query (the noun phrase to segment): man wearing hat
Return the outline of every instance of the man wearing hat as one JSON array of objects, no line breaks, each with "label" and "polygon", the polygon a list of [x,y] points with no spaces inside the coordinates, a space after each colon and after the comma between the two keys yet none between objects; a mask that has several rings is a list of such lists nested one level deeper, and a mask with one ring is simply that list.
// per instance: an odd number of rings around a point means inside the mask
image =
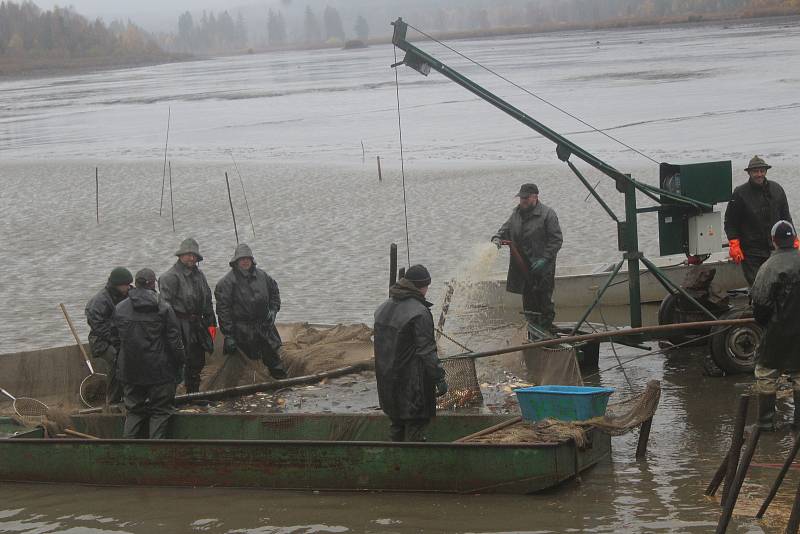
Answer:
[{"label": "man wearing hat", "polygon": [[503,244],[509,244],[512,254],[509,264],[506,291],[522,295],[523,311],[538,314],[538,323],[545,328],[551,328],[555,313],[552,297],[555,279],[556,256],[562,245],[563,239],[557,216],[553,209],[539,202],[539,191],[537,185],[530,183],[522,185],[518,194],[519,203],[509,218],[492,238],[492,242],[499,248]]},{"label": "man wearing hat", "polygon": [[225,354],[234,354],[239,348],[249,359],[260,360],[267,366],[272,377],[278,379],[287,378],[287,373],[281,360],[282,342],[275,323],[276,316],[281,306],[280,294],[277,282],[263,270],[257,267],[252,251],[248,245],[242,243],[236,247],[234,254],[229,263],[231,270],[216,284],[215,295],[220,328],[224,336],[223,350]]},{"label": "man wearing hat", "polygon": [[116,306],[113,321],[119,332],[120,340],[119,365],[118,371],[120,380],[123,384],[126,413],[123,437],[130,440],[145,436],[151,439],[162,439],[166,437],[168,420],[174,410],[174,400],[179,371],[184,362],[185,356],[180,326],[173,310],[156,292],[156,275],[151,269],[145,268],[136,273],[134,288],[130,290],[128,298]]},{"label": "man wearing hat", "polygon": [[117,358],[120,343],[118,333],[111,320],[116,305],[127,297],[133,278],[129,270],[123,267],[116,267],[111,272],[104,288],[88,301],[85,308],[85,316],[90,329],[88,339],[92,358],[104,361],[98,368],[107,375],[107,388],[106,399],[108,403],[114,404],[122,402],[122,388],[116,376]]},{"label": "man wearing hat", "polygon": [[186,238],[175,253],[178,258],[177,262],[159,279],[159,286],[163,299],[172,306],[180,324],[186,355],[185,384],[187,393],[198,392],[201,380],[200,374],[205,364],[205,352],[213,353],[213,344],[216,333],[216,322],[212,302],[212,293],[204,274],[197,265],[203,258],[199,251],[199,245],[193,238]]},{"label": "man wearing hat", "polygon": [[391,420],[391,441],[425,441],[424,430],[436,412],[436,397],[446,394],[448,388],[438,356],[434,332],[433,318],[429,309],[433,305],[425,299],[431,280],[428,270],[421,264],[410,266],[405,275],[390,290],[390,297],[374,313],[374,348],[376,376],[380,407]]},{"label": "man wearing hat", "polygon": [[729,243],[729,254],[733,261],[741,265],[748,285],[752,285],[759,268],[769,257],[772,244],[770,230],[775,223],[780,220],[792,221],[785,192],[779,184],[766,179],[767,170],[771,168],[760,156],[754,156],[745,170],[749,176],[748,182],[735,188],[725,213],[724,227]]},{"label": "man wearing hat", "polygon": [[782,220],[772,226],[771,234],[775,249],[759,270],[751,289],[754,318],[764,330],[757,352],[755,370],[755,390],[758,395],[758,425],[765,430],[774,430],[776,392],[782,374],[788,374],[793,387],[794,409],[794,428],[800,430],[800,329],[797,324],[800,313],[800,256],[794,246],[797,235],[790,221]]}]

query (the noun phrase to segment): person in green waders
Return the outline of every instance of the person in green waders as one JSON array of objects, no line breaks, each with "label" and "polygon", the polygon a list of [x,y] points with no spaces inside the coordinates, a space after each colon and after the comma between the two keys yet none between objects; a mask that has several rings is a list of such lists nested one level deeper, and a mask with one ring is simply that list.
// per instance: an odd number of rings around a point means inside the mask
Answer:
[{"label": "person in green waders", "polygon": [[788,374],[793,387],[794,410],[793,427],[800,430],[800,329],[797,322],[800,317],[800,255],[794,246],[797,235],[791,222],[781,220],[772,227],[771,234],[775,250],[758,271],[751,289],[753,310],[755,321],[765,329],[757,352],[755,370],[755,390],[758,395],[758,425],[763,430],[775,430],[775,409],[777,388],[782,375]]}]

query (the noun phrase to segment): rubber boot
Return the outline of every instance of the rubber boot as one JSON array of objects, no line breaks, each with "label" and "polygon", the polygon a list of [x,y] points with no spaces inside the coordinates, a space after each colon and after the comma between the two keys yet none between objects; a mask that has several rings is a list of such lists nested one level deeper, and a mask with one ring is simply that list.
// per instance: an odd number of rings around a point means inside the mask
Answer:
[{"label": "rubber boot", "polygon": [[794,413],[792,429],[796,431],[800,430],[800,390],[793,390],[794,409]]},{"label": "rubber boot", "polygon": [[776,394],[766,394],[760,393],[758,396],[758,425],[761,430],[769,432],[775,431],[775,412]]}]

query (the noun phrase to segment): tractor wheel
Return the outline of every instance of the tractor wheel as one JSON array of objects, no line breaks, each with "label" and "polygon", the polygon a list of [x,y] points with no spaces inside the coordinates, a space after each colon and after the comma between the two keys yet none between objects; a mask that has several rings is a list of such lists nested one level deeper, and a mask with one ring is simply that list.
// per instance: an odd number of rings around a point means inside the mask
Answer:
[{"label": "tractor wheel", "polygon": [[[745,325],[739,326],[721,326],[713,327],[711,331],[712,335],[709,344],[710,353],[715,363],[729,374],[744,373],[750,373],[754,370],[757,351],[764,330],[755,323]],[[720,319],[752,318],[752,310],[748,308],[735,308],[723,314]]]}]

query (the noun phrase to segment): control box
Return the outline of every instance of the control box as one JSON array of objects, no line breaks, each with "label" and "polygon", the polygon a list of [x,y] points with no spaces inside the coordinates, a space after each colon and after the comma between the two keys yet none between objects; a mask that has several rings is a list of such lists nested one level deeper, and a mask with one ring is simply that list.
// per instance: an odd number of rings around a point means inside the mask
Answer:
[{"label": "control box", "polygon": [[688,219],[688,255],[706,255],[722,251],[722,218],[720,212],[712,212],[690,217]]}]

